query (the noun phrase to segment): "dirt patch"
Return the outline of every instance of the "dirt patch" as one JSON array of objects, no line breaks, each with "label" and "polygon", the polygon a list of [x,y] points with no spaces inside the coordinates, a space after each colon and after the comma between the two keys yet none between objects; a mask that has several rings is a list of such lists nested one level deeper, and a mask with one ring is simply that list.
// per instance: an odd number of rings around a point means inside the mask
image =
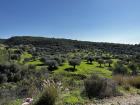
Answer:
[{"label": "dirt patch", "polygon": [[136,94],[132,95],[127,95],[123,96],[113,97],[108,99],[98,100],[94,103],[96,104],[87,104],[90,105],[140,105],[140,95]]}]

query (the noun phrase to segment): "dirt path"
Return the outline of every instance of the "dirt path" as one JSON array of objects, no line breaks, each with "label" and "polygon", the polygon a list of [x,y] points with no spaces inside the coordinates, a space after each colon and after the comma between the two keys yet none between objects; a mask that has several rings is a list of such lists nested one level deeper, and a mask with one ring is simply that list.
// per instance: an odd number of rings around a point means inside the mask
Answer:
[{"label": "dirt path", "polygon": [[97,101],[96,104],[88,104],[91,105],[140,105],[140,95],[136,94],[137,95],[129,95],[114,97],[109,99],[105,99]]}]

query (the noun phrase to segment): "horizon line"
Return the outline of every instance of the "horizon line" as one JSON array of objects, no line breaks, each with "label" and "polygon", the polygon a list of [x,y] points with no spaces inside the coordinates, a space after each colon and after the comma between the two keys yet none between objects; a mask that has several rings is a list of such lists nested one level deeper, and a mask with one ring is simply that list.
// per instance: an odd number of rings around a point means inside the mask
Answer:
[{"label": "horizon line", "polygon": [[[74,38],[76,39],[72,38],[71,38],[57,37],[53,36],[55,37],[46,37],[50,35],[45,36],[47,35],[8,35],[10,36],[2,37],[0,35],[0,39],[6,39],[4,40],[14,37],[36,37],[49,38],[62,39],[67,39],[71,40],[84,41],[93,42],[102,43],[106,43],[119,44],[132,45],[139,45],[140,43],[140,42],[136,43],[128,43],[116,42],[102,41],[97,41],[89,40],[85,40]],[[5,36],[5,35],[4,34],[4,36]]]}]

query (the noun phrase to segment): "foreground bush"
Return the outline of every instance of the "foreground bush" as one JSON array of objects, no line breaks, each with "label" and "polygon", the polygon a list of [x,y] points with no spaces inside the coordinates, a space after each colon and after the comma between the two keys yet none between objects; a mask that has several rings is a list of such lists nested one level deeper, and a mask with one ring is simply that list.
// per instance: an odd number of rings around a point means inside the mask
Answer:
[{"label": "foreground bush", "polygon": [[117,86],[115,82],[109,79],[97,76],[98,75],[94,75],[90,77],[91,78],[86,79],[84,83],[86,95],[90,98],[95,97],[99,98],[103,98],[112,96],[116,96],[118,92],[117,91]]},{"label": "foreground bush", "polygon": [[58,96],[56,87],[54,86],[56,85],[49,82],[46,84],[44,91],[42,92],[44,93],[42,93],[37,101],[37,103],[36,101],[34,105],[54,105],[57,97]]}]

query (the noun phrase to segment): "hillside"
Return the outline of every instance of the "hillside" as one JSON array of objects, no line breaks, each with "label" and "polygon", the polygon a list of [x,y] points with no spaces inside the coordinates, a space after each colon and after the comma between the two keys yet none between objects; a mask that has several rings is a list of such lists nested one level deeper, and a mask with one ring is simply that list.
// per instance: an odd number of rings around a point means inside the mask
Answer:
[{"label": "hillside", "polygon": [[7,39],[0,39],[0,43],[4,43],[6,40]]},{"label": "hillside", "polygon": [[[23,99],[28,97],[33,100],[33,105],[87,105],[102,104],[108,105],[110,102],[111,104],[122,103],[119,105],[123,105],[122,98],[126,97],[126,102],[127,100],[130,104],[132,99],[135,103],[140,97],[139,92],[140,94],[140,56],[139,52],[140,50],[140,46],[138,45],[118,44],[81,41],[66,39],[62,39],[50,38],[25,36],[23,37],[13,37],[6,40],[1,44],[0,49],[0,105],[21,105],[24,101],[26,104],[26,100]],[[135,97],[132,96],[135,95]]]},{"label": "hillside", "polygon": [[11,46],[12,45],[19,45],[21,44],[26,45],[31,44],[35,46],[36,47],[40,47],[48,49],[51,49],[52,51],[56,51],[60,52],[64,50],[66,51],[70,51],[75,49],[79,49],[96,50],[101,50],[106,52],[110,52],[116,54],[129,54],[133,55],[140,52],[140,45],[136,45],[122,44],[109,43],[95,42],[82,41],[67,39],[48,38],[40,37],[23,36],[15,36],[17,37],[12,37],[6,40],[4,43]]}]

